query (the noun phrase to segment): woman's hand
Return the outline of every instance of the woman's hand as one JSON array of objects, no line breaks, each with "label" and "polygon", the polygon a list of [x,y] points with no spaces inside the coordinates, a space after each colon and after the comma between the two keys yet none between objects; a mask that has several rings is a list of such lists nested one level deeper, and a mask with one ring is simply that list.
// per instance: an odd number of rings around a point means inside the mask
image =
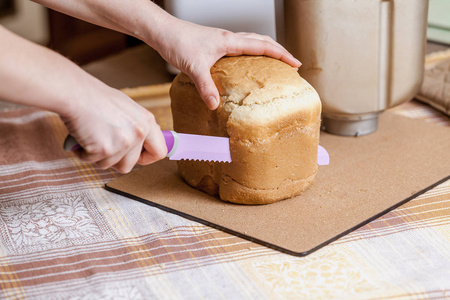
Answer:
[{"label": "woman's hand", "polygon": [[301,63],[279,44],[269,37],[251,33],[234,33],[225,30],[197,25],[192,23],[180,20],[170,16],[165,16],[164,23],[157,28],[163,28],[156,39],[152,36],[153,47],[159,52],[164,59],[191,77],[203,100],[210,109],[216,109],[219,102],[219,93],[212,79],[210,72],[211,68],[217,60],[224,56],[235,56],[244,54],[251,55],[263,55],[279,59],[289,64],[295,68],[300,67]]},{"label": "woman's hand", "polygon": [[81,160],[94,163],[103,169],[112,168],[122,173],[128,173],[138,163],[144,165],[152,163],[165,157],[167,150],[162,133],[152,114],[120,91],[105,86],[92,89],[91,93],[73,104],[69,115],[61,117],[70,133],[77,141],[83,150],[74,150]]}]

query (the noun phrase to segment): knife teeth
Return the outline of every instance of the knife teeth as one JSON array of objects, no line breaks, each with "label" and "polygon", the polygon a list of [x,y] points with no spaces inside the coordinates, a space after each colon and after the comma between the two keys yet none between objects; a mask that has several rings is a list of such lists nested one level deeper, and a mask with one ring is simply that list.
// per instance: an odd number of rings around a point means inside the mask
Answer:
[{"label": "knife teeth", "polygon": [[231,163],[231,161],[220,160],[216,160],[200,159],[181,159],[179,160],[188,161],[198,161],[209,162],[216,163],[214,162],[225,163]]},{"label": "knife teeth", "polygon": [[174,137],[178,142],[174,153],[168,157],[172,160],[178,160],[182,159],[187,160],[193,160],[217,162],[231,162],[231,159],[229,147],[229,138],[224,137],[208,136],[187,134],[177,133]]}]

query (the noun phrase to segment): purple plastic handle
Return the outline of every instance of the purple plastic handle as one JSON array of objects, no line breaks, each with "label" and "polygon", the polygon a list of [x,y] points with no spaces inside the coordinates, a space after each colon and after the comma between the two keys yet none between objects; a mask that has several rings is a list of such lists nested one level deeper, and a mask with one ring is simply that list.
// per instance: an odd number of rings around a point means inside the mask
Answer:
[{"label": "purple plastic handle", "polygon": [[165,141],[167,148],[169,154],[173,148],[175,140],[172,132],[170,131],[162,131]]}]

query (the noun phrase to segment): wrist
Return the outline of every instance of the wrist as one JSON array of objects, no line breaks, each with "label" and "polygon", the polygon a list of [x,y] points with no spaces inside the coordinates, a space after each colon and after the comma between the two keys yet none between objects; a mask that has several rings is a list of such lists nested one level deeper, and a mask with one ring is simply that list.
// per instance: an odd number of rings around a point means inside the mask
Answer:
[{"label": "wrist", "polygon": [[103,95],[108,92],[108,89],[113,89],[89,74],[82,71],[77,74],[66,87],[71,89],[58,94],[61,96],[56,101],[57,103],[54,107],[53,111],[62,117],[71,119],[80,117],[93,109],[94,104],[98,99],[102,99]]},{"label": "wrist", "polygon": [[154,7],[152,13],[152,17],[145,19],[142,25],[142,29],[140,33],[137,37],[154,49],[160,53],[164,46],[166,40],[171,37],[170,30],[175,24],[178,20],[174,17],[156,5],[152,3]]}]

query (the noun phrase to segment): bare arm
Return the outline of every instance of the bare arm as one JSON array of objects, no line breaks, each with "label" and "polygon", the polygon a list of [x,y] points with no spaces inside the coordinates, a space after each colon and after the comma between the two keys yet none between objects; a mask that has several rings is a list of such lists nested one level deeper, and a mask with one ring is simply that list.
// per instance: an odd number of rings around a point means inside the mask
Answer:
[{"label": "bare arm", "polygon": [[164,30],[158,27],[164,26],[161,21],[162,17],[167,17],[167,13],[149,0],[135,0],[131,1],[121,0],[33,0],[33,1],[55,10],[97,25],[121,32],[135,37],[149,43],[152,48],[154,43],[151,36]]},{"label": "bare arm", "polygon": [[140,39],[159,52],[162,57],[176,67],[190,76],[194,82],[202,98],[210,109],[215,109],[218,105],[219,94],[210,75],[210,68],[221,56],[246,54],[251,55],[265,55],[280,59],[295,67],[300,67],[300,62],[281,46],[269,37],[248,33],[234,33],[220,29],[202,26],[180,20],[170,15],[149,0],[135,0],[131,1],[119,0],[34,0],[37,2],[54,9],[90,22],[131,35]]},{"label": "bare arm", "polygon": [[87,84],[87,90],[94,85],[101,85],[92,78],[68,60],[44,47],[32,43],[22,38],[17,36],[0,26],[0,83],[0,97],[4,100],[21,104],[34,106],[53,111],[63,116],[67,116],[72,109],[76,105],[76,101],[69,101],[65,104],[65,99],[75,99],[84,97],[81,93],[89,93],[88,91],[78,88]]},{"label": "bare arm", "polygon": [[[111,88],[87,73],[64,57],[44,47],[32,43],[13,34],[0,26],[0,99],[15,103],[37,107],[58,113],[65,123],[69,131],[86,151],[77,153],[82,160],[96,163],[103,168],[113,167],[121,172],[129,172],[138,161],[143,164],[150,163],[164,157],[167,151],[162,134],[151,113],[144,109],[118,90]],[[143,144],[148,151],[141,153]]]}]

